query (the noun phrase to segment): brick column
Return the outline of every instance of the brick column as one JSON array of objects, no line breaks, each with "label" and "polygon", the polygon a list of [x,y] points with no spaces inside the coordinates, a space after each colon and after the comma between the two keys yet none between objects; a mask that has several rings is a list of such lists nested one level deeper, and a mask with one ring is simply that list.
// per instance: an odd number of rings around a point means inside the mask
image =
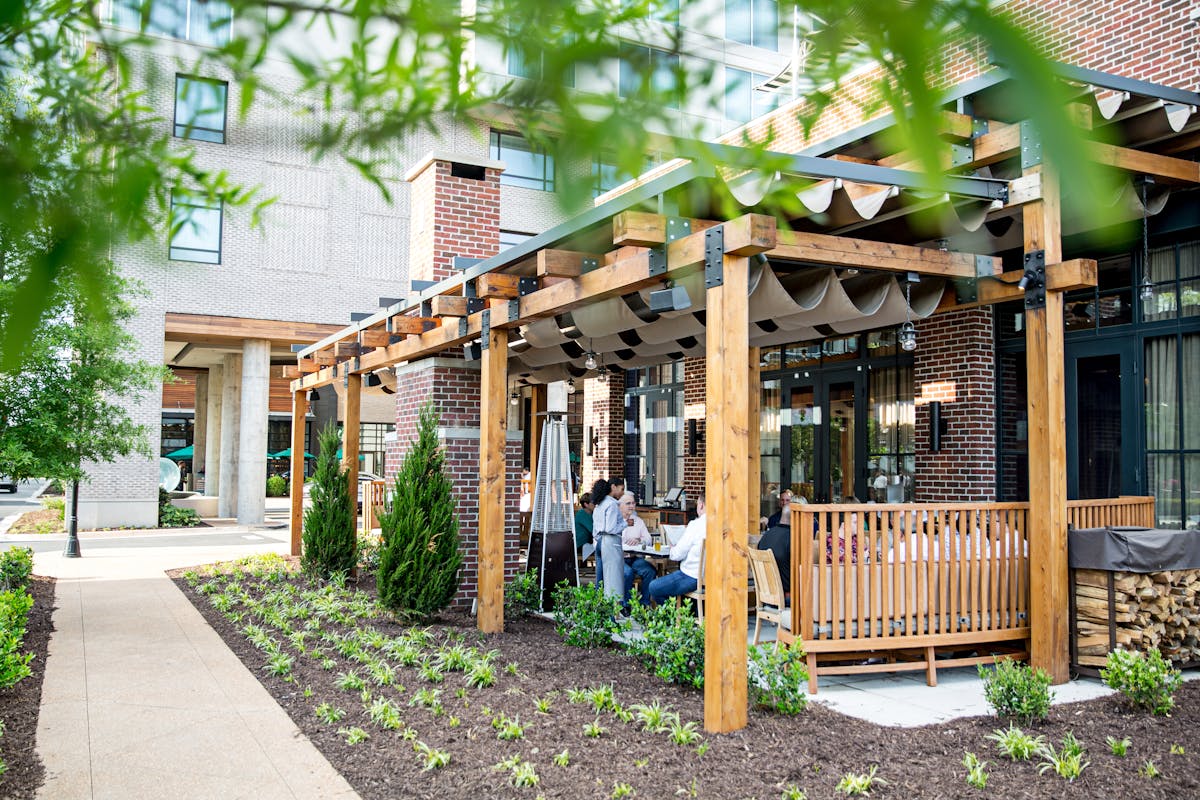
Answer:
[{"label": "brick column", "polygon": [[434,151],[417,163],[404,177],[411,183],[411,205],[412,209],[409,275],[412,280],[442,280],[458,272],[452,267],[454,255],[475,258],[487,258],[499,252],[500,175],[503,170],[502,162]]},{"label": "brick column", "polygon": [[[609,376],[607,383],[592,379],[583,381],[584,400],[583,421],[585,435],[583,465],[583,489],[588,492],[596,479],[625,475],[625,445],[624,434],[625,412],[625,384],[624,373]],[[594,440],[590,456],[587,437],[590,430]]]},{"label": "brick column", "polygon": [[[982,308],[942,314],[917,323],[918,347],[914,354],[914,374],[916,453],[915,500],[929,502],[992,501],[996,499],[996,445],[995,360],[992,311]],[[930,417],[928,404],[940,400],[942,418],[947,421],[947,432],[942,438],[940,452],[930,451]]]},{"label": "brick column", "polygon": [[[684,380],[685,426],[683,431],[684,441],[684,464],[683,487],[688,498],[695,498],[704,491],[706,462],[705,428],[706,424],[706,358],[685,358],[684,363]],[[697,427],[696,451],[694,455],[690,454],[688,447],[688,420],[694,420]],[[751,387],[751,391],[757,391],[759,387]]]}]

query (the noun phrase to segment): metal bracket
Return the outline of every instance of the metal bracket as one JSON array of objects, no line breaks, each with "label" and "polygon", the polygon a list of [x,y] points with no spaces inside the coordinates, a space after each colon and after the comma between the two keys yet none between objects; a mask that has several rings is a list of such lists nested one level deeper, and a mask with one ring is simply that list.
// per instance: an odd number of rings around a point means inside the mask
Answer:
[{"label": "metal bracket", "polygon": [[481,337],[480,342],[481,346],[481,350],[485,350],[489,349],[490,328],[491,328],[490,315],[490,309],[485,309],[481,314]]},{"label": "metal bracket", "polygon": [[690,219],[682,217],[668,216],[666,223],[666,240],[668,243],[688,235],[692,232],[691,228]]},{"label": "metal bracket", "polygon": [[515,299],[510,299],[508,303],[508,321],[511,322],[518,320],[520,317],[519,305],[520,306],[519,300]]},{"label": "metal bracket", "polygon": [[463,292],[463,296],[470,298],[474,298],[478,296],[477,294],[474,280],[469,280],[464,282],[462,286]]},{"label": "metal bracket", "polygon": [[974,118],[972,121],[972,139],[977,138],[989,132],[989,120],[982,118]]},{"label": "metal bracket", "polygon": [[974,160],[974,147],[970,144],[950,144],[951,164],[952,169],[968,164]]},{"label": "metal bracket", "polygon": [[1042,143],[1030,121],[1021,121],[1020,127],[1021,165],[1023,170],[1027,170],[1042,163]]},{"label": "metal bracket", "polygon": [[667,256],[665,247],[653,248],[648,252],[649,266],[648,274],[652,277],[665,274],[667,270]]},{"label": "metal bracket", "polygon": [[518,290],[519,296],[523,297],[538,290],[539,286],[539,279],[536,277],[520,277],[518,285]]},{"label": "metal bracket", "polygon": [[994,275],[993,258],[994,257],[976,254],[975,259],[975,272],[977,278],[990,277]]},{"label": "metal bracket", "polygon": [[957,302],[961,304],[966,303],[972,303],[978,301],[978,294],[977,279],[955,279],[953,283]]},{"label": "metal bracket", "polygon": [[581,259],[581,273],[586,273],[594,270],[599,267],[599,259],[587,257]]},{"label": "metal bracket", "polygon": [[411,289],[415,292],[422,292],[436,285],[437,281],[421,280],[412,279],[410,281]]},{"label": "metal bracket", "polygon": [[1024,254],[1024,275],[1022,279],[1026,284],[1024,291],[1024,304],[1026,310],[1034,310],[1046,308],[1046,287],[1045,250],[1036,250]]},{"label": "metal bracket", "polygon": [[705,230],[705,284],[707,289],[722,285],[724,276],[723,263],[724,252],[723,237],[723,227],[719,225]]},{"label": "metal bracket", "polygon": [[466,257],[455,255],[452,260],[452,268],[459,271],[464,271],[484,261],[486,259]]},{"label": "metal bracket", "polygon": [[458,336],[463,337],[467,336],[468,330],[468,322],[466,317],[460,317],[458,321]]}]

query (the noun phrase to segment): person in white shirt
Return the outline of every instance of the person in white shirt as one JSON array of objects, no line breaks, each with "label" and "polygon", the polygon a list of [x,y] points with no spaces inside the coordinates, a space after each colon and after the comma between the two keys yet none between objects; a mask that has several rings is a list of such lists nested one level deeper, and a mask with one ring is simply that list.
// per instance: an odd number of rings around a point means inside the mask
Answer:
[{"label": "person in white shirt", "polygon": [[620,515],[617,501],[610,496],[611,487],[608,481],[601,479],[596,481],[592,491],[593,498],[601,498],[593,509],[593,535],[595,539],[598,553],[598,575],[602,576],[603,591],[606,596],[622,600],[624,593],[624,564],[622,543],[621,539],[627,525]]},{"label": "person in white shirt", "polygon": [[651,603],[661,604],[671,597],[684,595],[696,590],[702,569],[701,559],[706,532],[705,499],[702,493],[697,499],[696,505],[697,517],[688,524],[683,536],[671,549],[669,556],[672,560],[681,561],[679,570],[655,579],[650,583],[649,592]]},{"label": "person in white shirt", "polygon": [[649,605],[649,583],[657,577],[656,569],[643,557],[630,551],[638,547],[648,547],[653,541],[644,521],[635,514],[636,498],[631,492],[625,492],[619,502],[619,510],[626,527],[621,538],[624,552],[624,576],[625,586],[623,604],[627,607],[635,575],[641,577],[640,598],[642,605]]}]

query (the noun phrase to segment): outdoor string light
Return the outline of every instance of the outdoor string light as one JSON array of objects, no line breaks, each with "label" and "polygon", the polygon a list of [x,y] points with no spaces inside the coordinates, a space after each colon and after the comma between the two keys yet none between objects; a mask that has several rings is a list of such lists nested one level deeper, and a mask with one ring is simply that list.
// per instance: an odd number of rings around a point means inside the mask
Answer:
[{"label": "outdoor string light", "polygon": [[1149,258],[1148,229],[1147,188],[1152,179],[1148,176],[1143,176],[1141,180],[1142,228],[1142,268],[1143,276],[1140,286],[1139,297],[1144,302],[1148,302],[1154,299],[1154,286],[1149,274],[1150,268]]},{"label": "outdoor string light", "polygon": [[566,383],[566,390],[567,394],[574,394],[576,391],[576,387],[573,379],[569,379]]}]

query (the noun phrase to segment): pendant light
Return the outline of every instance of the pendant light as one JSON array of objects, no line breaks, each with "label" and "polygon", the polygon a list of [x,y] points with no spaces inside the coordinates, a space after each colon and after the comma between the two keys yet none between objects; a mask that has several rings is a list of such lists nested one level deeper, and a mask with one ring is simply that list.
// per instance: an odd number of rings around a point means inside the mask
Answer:
[{"label": "pendant light", "polygon": [[1148,236],[1148,222],[1147,189],[1148,185],[1153,180],[1148,176],[1142,176],[1140,181],[1141,187],[1142,221],[1142,277],[1139,293],[1140,299],[1144,302],[1151,302],[1155,296],[1154,285],[1150,277],[1150,270]]},{"label": "pendant light", "polygon": [[905,285],[906,306],[905,311],[905,321],[900,327],[897,338],[901,349],[907,352],[913,352],[917,346],[917,334],[914,326],[910,319],[911,307],[911,285],[920,278],[914,273],[908,273]]}]

